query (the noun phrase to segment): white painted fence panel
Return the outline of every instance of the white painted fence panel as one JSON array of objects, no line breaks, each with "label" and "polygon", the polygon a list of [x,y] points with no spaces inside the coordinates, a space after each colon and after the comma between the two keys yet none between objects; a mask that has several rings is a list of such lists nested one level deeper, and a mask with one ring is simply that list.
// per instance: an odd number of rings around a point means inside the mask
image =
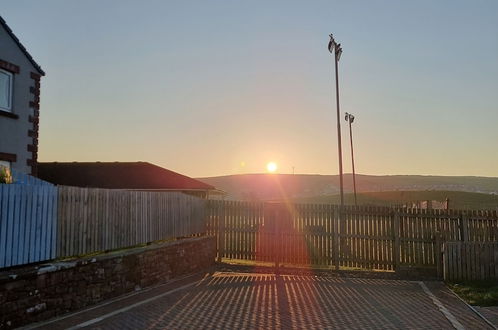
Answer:
[{"label": "white painted fence panel", "polygon": [[51,185],[0,184],[0,268],[25,264],[53,259],[56,255],[55,244],[56,240],[57,200],[57,188]]},{"label": "white painted fence panel", "polygon": [[11,170],[13,181],[14,184],[35,185],[44,185],[53,187],[54,185],[49,182],[40,179],[35,177],[16,170]]}]

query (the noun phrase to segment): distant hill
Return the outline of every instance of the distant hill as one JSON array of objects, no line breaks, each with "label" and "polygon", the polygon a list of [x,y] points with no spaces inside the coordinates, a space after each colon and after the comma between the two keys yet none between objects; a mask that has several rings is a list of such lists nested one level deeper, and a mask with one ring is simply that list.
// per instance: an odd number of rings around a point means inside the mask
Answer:
[{"label": "distant hill", "polygon": [[[419,201],[445,201],[448,197],[450,209],[457,209],[494,210],[498,209],[498,195],[458,191],[429,191],[399,191],[377,192],[363,192],[357,194],[357,201],[359,205],[392,206],[398,206]],[[297,198],[293,199],[294,202],[307,204],[311,203],[316,204],[340,204],[340,195],[336,194],[334,195]],[[345,205],[354,205],[354,194],[349,193],[344,196]]]},{"label": "distant hill", "polygon": [[[339,175],[275,174],[244,174],[225,176],[198,178],[202,181],[228,193],[227,199],[238,200],[278,200],[288,198],[292,199],[301,198],[316,198],[320,196],[329,196],[339,193]],[[358,192],[414,191],[459,191],[498,195],[498,178],[486,177],[456,176],[431,176],[409,175],[376,176],[370,175],[356,175],[357,187]],[[353,191],[351,174],[344,174],[344,187],[345,193]]]}]

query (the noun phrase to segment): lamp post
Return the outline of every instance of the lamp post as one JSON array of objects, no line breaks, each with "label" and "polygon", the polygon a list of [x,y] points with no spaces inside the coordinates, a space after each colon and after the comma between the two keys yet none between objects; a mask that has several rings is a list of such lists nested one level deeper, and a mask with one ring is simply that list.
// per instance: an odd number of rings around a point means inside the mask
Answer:
[{"label": "lamp post", "polygon": [[355,207],[357,204],[357,200],[356,187],[355,176],[354,157],[353,147],[352,128],[352,124],[355,118],[354,115],[351,114],[347,112],[345,114],[345,120],[349,123],[350,141],[351,151],[352,169],[353,183]]},{"label": "lamp post", "polygon": [[340,185],[340,196],[341,206],[345,205],[344,204],[343,179],[342,156],[341,129],[340,128],[340,116],[339,93],[338,66],[339,59],[342,53],[342,49],[341,45],[336,43],[334,39],[332,34],[330,34],[330,40],[328,45],[328,49],[330,53],[334,53],[335,69],[336,93],[337,120],[338,147],[339,163]]}]

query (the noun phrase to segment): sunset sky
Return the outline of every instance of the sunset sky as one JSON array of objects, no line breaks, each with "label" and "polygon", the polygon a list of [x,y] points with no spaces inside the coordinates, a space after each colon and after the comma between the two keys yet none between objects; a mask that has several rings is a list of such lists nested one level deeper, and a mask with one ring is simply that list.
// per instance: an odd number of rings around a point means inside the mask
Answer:
[{"label": "sunset sky", "polygon": [[[333,59],[326,47],[331,32],[342,45],[343,52],[339,66],[342,112],[352,112],[356,118],[353,128],[357,174],[417,174],[498,176],[498,1],[196,1],[46,0],[42,1],[0,0],[0,14],[46,73],[41,84],[40,161],[147,161],[193,177],[246,173],[265,172],[268,161],[278,164],[277,173],[297,173],[338,174]],[[348,129],[341,113],[345,173],[351,171]]]}]

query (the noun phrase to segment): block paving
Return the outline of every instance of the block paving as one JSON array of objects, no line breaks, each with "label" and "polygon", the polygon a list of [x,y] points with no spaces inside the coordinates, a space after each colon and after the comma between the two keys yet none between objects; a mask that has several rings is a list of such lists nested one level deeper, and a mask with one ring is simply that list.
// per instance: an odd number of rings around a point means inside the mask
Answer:
[{"label": "block paving", "polygon": [[[191,286],[163,296],[131,309],[103,319],[86,327],[90,329],[454,329],[454,327],[422,289],[418,281],[359,278],[328,276],[251,273],[215,272],[196,282]],[[493,329],[454,295],[440,282],[425,282],[430,290],[466,329]],[[128,305],[138,302],[143,298],[138,295],[129,301]],[[56,322],[43,328],[58,329]]]}]

